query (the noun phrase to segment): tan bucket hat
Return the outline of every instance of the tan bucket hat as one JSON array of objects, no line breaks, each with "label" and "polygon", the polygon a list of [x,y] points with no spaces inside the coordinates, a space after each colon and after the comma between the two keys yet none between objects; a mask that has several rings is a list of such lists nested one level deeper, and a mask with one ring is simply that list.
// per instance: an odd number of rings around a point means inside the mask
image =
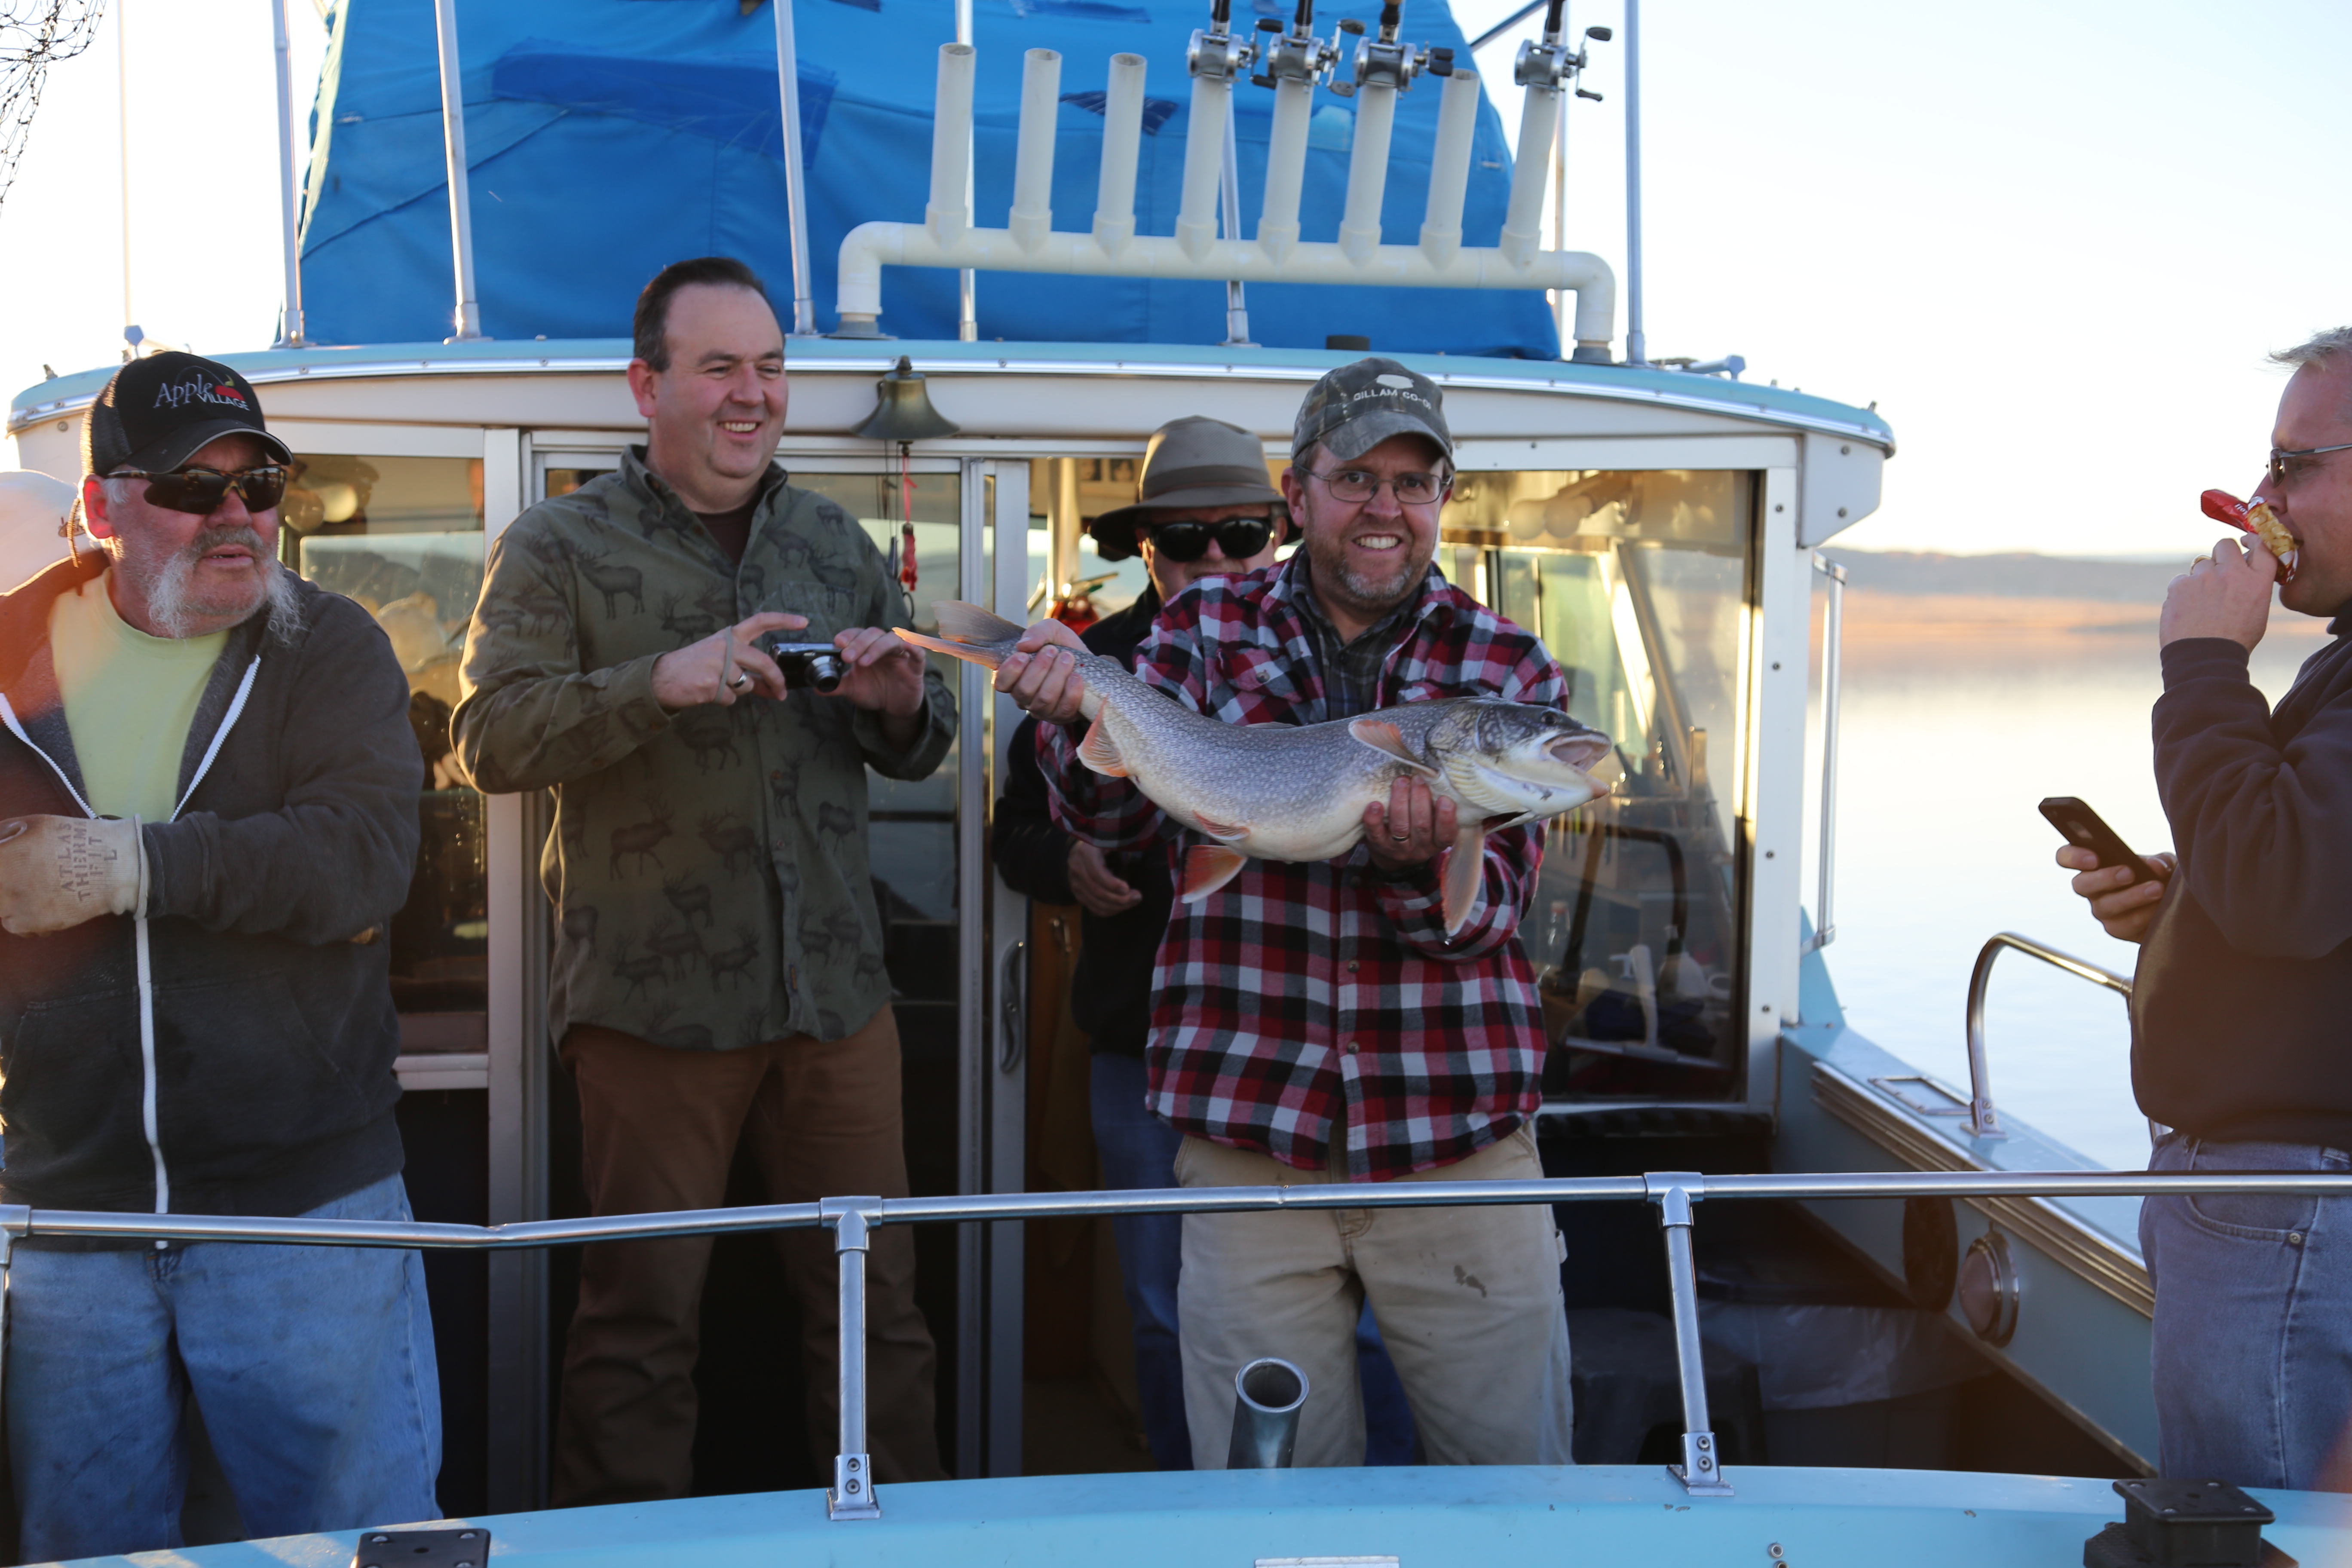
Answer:
[{"label": "tan bucket hat", "polygon": [[[1265,504],[1271,510],[1285,509],[1285,498],[1268,480],[1260,438],[1244,430],[1206,416],[1186,416],[1168,423],[1152,435],[1141,469],[1137,502],[1087,521],[1087,529],[1104,561],[1120,561],[1139,553],[1135,529],[1155,511]],[[1286,537],[1296,530],[1286,510],[1280,510]]]}]

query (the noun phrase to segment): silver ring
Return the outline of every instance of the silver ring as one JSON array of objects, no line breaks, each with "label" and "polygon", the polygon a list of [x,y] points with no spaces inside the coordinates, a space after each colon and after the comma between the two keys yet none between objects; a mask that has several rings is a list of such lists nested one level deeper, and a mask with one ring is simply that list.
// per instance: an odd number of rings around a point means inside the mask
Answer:
[{"label": "silver ring", "polygon": [[752,684],[752,679],[747,672],[739,670],[727,683],[730,689],[740,692],[749,689]]},{"label": "silver ring", "polygon": [[1408,833],[1399,834],[1391,832],[1389,836],[1395,842],[1409,842],[1412,836]]}]

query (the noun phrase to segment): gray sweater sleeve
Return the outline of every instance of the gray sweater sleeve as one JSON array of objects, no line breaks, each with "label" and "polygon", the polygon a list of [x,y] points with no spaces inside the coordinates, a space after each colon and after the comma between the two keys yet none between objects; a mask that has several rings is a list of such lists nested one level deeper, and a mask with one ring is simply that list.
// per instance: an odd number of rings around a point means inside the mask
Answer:
[{"label": "gray sweater sleeve", "polygon": [[284,789],[278,810],[232,818],[197,810],[142,829],[151,880],[148,914],[190,918],[209,930],[274,935],[314,944],[347,941],[389,920],[407,897],[419,840],[417,797],[424,779],[422,760],[408,715],[409,687],[386,637],[362,609],[346,600],[322,596],[299,646],[266,642],[258,658],[295,661],[296,679],[270,686],[283,694],[270,711],[257,703],[236,724],[276,727],[264,742]]}]

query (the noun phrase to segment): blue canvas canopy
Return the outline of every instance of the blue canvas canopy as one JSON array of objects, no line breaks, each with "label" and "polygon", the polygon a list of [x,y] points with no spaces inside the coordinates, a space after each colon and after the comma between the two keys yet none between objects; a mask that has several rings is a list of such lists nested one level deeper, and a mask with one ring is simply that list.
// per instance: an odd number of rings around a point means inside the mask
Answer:
[{"label": "blue canvas canopy", "polygon": [[[740,256],[788,298],[791,271],[772,0],[462,0],[457,5],[482,330],[497,339],[625,337],[636,292],[667,261],[708,253]],[[307,334],[322,344],[438,340],[449,332],[454,293],[433,0],[342,0],[318,89],[302,236]],[[1087,229],[1095,204],[1109,57],[1128,50],[1150,60],[1136,205],[1139,233],[1172,233],[1190,112],[1185,45],[1209,16],[1204,0],[974,0],[976,221],[1001,226],[1009,208],[1023,51],[1047,46],[1064,54],[1053,197],[1055,227]],[[923,217],[939,45],[953,38],[952,0],[798,0],[794,13],[818,325],[832,330],[837,246],[858,222]],[[1558,336],[1541,293],[1252,285],[1251,335],[1269,346],[1322,348],[1327,333],[1362,333],[1380,350],[1556,358]],[[1216,342],[1225,335],[1222,284],[982,273],[977,295],[980,336],[1013,341]],[[1400,100],[1382,222],[1389,243],[1412,243],[1422,217],[1440,93],[1427,79]],[[1318,89],[1301,217],[1306,240],[1335,238],[1344,195],[1353,101]],[[953,272],[894,268],[885,273],[883,331],[903,338],[954,338],[958,314]],[[1506,201],[1510,160],[1493,104],[1481,102],[1464,221],[1465,244],[1496,244]],[[1235,93],[1244,237],[1254,234],[1274,94],[1244,83]],[[1468,53],[1443,0],[1408,0],[1404,37]],[[1320,33],[1344,15],[1376,22],[1378,0],[1345,0],[1318,16]],[[1274,0],[1236,1],[1235,31],[1290,9]]]}]

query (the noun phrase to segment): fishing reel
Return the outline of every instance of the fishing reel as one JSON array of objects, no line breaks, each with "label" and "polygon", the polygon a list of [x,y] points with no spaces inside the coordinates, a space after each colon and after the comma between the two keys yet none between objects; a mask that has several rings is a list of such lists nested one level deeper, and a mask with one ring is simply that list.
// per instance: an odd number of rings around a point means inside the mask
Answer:
[{"label": "fishing reel", "polygon": [[1318,38],[1313,32],[1313,0],[1298,0],[1293,25],[1286,33],[1277,19],[1263,16],[1256,25],[1261,37],[1257,53],[1262,70],[1249,79],[1255,86],[1271,88],[1285,80],[1304,81],[1312,85],[1326,79],[1338,60],[1337,34],[1330,43]]},{"label": "fishing reel", "polygon": [[1514,64],[1514,82],[1522,87],[1534,86],[1558,91],[1564,84],[1573,85],[1576,97],[1600,102],[1603,95],[1581,88],[1580,73],[1589,65],[1589,44],[1612,41],[1613,30],[1604,26],[1589,26],[1582,37],[1586,46],[1570,51],[1563,37],[1565,0],[1549,0],[1542,37],[1522,42]]},{"label": "fishing reel", "polygon": [[1230,31],[1230,0],[1213,0],[1211,27],[1193,32],[1186,55],[1187,72],[1193,78],[1231,81],[1242,78],[1257,56],[1256,45],[1234,37]]},{"label": "fishing reel", "polygon": [[1351,97],[1363,88],[1377,85],[1391,87],[1399,92],[1408,91],[1414,78],[1423,72],[1441,77],[1452,75],[1453,51],[1448,47],[1421,48],[1398,41],[1402,0],[1384,0],[1376,37],[1366,38],[1364,23],[1351,17],[1339,23],[1339,31],[1357,37],[1352,79],[1335,79],[1329,84],[1335,95]]}]

